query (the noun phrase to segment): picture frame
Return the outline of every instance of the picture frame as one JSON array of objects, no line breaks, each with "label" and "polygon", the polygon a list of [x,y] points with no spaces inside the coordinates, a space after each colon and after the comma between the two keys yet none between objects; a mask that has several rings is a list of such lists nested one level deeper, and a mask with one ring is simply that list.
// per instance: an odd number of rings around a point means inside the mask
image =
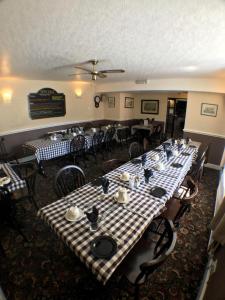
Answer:
[{"label": "picture frame", "polygon": [[125,97],[125,103],[124,107],[127,108],[134,108],[134,98],[129,97]]},{"label": "picture frame", "polygon": [[212,116],[210,117],[215,117],[217,116],[218,106],[217,104],[203,103],[201,103],[201,115]]},{"label": "picture frame", "polygon": [[111,108],[115,108],[115,97],[108,97],[108,107]]},{"label": "picture frame", "polygon": [[142,99],[141,102],[141,114],[159,114],[159,100],[150,100]]}]

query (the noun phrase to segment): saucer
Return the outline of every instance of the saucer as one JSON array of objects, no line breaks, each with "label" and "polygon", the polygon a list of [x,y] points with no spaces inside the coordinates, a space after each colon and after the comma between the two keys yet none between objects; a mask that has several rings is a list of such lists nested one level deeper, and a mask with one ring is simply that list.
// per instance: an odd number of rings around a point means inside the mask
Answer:
[{"label": "saucer", "polygon": [[118,193],[115,193],[113,197],[116,202],[120,204],[125,204],[129,202],[129,194],[127,194],[127,198],[126,201],[121,202],[121,201],[118,200]]},{"label": "saucer", "polygon": [[2,187],[7,184],[9,184],[11,180],[10,177],[7,176],[5,177],[0,178],[0,187]]},{"label": "saucer", "polygon": [[119,177],[121,181],[128,182],[129,182],[129,179],[124,179],[122,175],[122,173]]},{"label": "saucer", "polygon": [[73,218],[69,218],[67,215],[68,209],[65,214],[65,219],[70,222],[72,222],[79,221],[84,215],[83,211],[79,209],[80,215],[79,213],[79,217]]}]

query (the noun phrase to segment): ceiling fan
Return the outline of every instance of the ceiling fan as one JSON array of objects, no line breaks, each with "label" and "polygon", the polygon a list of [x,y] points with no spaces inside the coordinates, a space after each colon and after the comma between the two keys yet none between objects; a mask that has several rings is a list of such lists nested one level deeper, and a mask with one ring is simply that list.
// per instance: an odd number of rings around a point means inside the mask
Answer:
[{"label": "ceiling fan", "polygon": [[[71,74],[68,76],[86,75],[91,75],[91,79],[95,81],[98,77],[101,78],[105,78],[108,76],[105,74],[110,73],[123,73],[126,71],[122,69],[105,70],[101,70],[97,71],[96,69],[96,65],[101,61],[93,59],[91,60],[89,60],[80,64],[78,64],[74,66],[75,68],[86,72],[84,73],[79,73]],[[84,64],[90,64],[92,65],[92,69],[89,69],[82,66],[80,66]]]}]

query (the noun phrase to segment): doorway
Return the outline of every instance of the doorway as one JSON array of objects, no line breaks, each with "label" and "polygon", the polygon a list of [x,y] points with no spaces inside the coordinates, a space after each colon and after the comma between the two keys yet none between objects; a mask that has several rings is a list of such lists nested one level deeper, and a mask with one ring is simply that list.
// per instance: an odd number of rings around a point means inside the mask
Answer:
[{"label": "doorway", "polygon": [[166,133],[168,137],[172,137],[177,138],[183,136],[183,132],[185,120],[186,113],[187,99],[185,98],[168,98],[167,105],[167,110],[166,129]]}]

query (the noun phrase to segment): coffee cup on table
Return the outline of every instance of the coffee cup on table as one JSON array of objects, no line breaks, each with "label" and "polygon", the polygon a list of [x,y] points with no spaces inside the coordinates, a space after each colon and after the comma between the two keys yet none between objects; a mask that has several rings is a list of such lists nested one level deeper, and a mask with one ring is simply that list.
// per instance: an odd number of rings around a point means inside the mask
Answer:
[{"label": "coffee cup on table", "polygon": [[178,151],[176,150],[172,150],[173,157],[174,155],[175,157],[179,155]]},{"label": "coffee cup on table", "polygon": [[125,188],[120,187],[117,194],[117,202],[122,203],[126,203],[128,199],[127,189]]},{"label": "coffee cup on table", "polygon": [[157,161],[159,161],[160,158],[158,154],[155,154],[152,158],[152,160]]},{"label": "coffee cup on table", "polygon": [[163,163],[161,162],[159,162],[156,167],[158,167],[156,168],[160,171],[165,169],[165,167]]},{"label": "coffee cup on table", "polygon": [[125,181],[129,181],[130,177],[130,174],[127,172],[123,172],[121,175],[121,179]]},{"label": "coffee cup on table", "polygon": [[77,206],[73,207],[74,206],[70,207],[67,211],[66,215],[69,219],[74,220],[80,217],[80,211]]}]

